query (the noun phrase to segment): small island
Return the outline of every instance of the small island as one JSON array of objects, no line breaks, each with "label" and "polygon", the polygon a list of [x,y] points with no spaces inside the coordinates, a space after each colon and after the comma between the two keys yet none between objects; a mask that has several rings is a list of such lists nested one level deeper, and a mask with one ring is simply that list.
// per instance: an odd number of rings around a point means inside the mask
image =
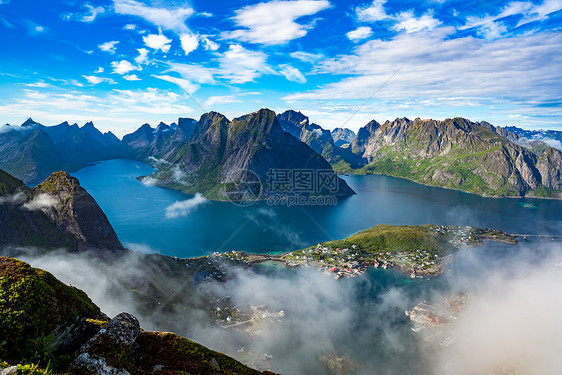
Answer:
[{"label": "small island", "polygon": [[474,247],[483,245],[485,240],[490,240],[514,245],[518,243],[516,237],[496,229],[485,229],[468,226],[444,226],[428,224],[419,226],[407,225],[385,225],[381,224],[341,240],[324,242],[304,249],[278,255],[254,254],[235,252],[220,254],[221,257],[248,264],[250,266],[268,261],[280,262],[289,267],[315,267],[319,270],[332,274],[337,278],[361,276],[370,266],[377,268],[395,268],[414,277],[433,276],[440,275],[457,250],[463,247]]}]

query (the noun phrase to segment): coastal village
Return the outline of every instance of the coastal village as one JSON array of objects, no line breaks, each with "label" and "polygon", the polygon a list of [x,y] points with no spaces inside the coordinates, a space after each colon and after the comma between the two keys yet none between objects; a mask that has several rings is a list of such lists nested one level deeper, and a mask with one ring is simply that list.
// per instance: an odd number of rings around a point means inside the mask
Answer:
[{"label": "coastal village", "polygon": [[[471,304],[472,296],[468,294],[454,294],[435,304],[431,304],[426,301],[420,302],[410,310],[406,310],[405,314],[410,320],[412,324],[411,329],[422,341],[429,345],[430,351],[462,350],[453,329],[455,324],[461,317]],[[499,358],[496,365],[492,368],[488,369],[486,375],[517,375],[521,374],[519,366],[515,363],[509,361],[504,358]],[[445,366],[443,374],[452,374]]]},{"label": "coastal village", "polygon": [[[350,278],[364,274],[369,267],[385,269],[394,268],[409,275],[413,278],[441,274],[444,268],[452,259],[454,252],[463,247],[475,247],[483,244],[485,240],[497,241],[512,244],[517,244],[517,240],[509,234],[497,230],[469,227],[426,225],[428,226],[393,226],[391,236],[384,233],[379,235],[385,245],[377,248],[372,248],[362,240],[354,241],[353,236],[343,241],[332,241],[332,243],[321,243],[309,248],[275,256],[257,254],[235,253],[227,253],[228,259],[235,259],[251,265],[267,261],[281,262],[289,267],[314,267],[319,271],[332,275],[337,278]],[[396,239],[396,233],[420,229],[422,235],[414,238],[408,242]]]}]

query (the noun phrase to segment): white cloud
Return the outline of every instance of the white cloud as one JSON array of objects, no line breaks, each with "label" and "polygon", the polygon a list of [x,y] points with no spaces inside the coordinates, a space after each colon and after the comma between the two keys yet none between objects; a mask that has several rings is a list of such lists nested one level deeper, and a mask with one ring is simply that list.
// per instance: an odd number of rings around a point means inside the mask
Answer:
[{"label": "white cloud", "polygon": [[314,63],[324,58],[324,55],[320,54],[315,54],[306,52],[298,51],[296,52],[290,53],[290,56],[299,60],[311,63]]},{"label": "white cloud", "polygon": [[138,75],[133,74],[131,75],[125,75],[122,77],[126,80],[131,81],[137,81],[142,80],[136,76]]},{"label": "white cloud", "polygon": [[[423,31],[424,29],[431,30],[439,26],[441,22],[434,18],[432,12],[430,11],[420,17],[415,17],[413,10],[410,10],[395,14],[388,14],[384,7],[386,0],[375,0],[369,5],[355,8],[355,17],[360,22],[367,22],[390,21],[394,22],[394,24],[391,28],[397,31],[404,31],[408,33]],[[348,34],[356,32],[358,37],[354,39],[363,39],[360,37],[368,32],[365,28],[359,33],[358,29],[347,34],[350,39],[355,40]]]},{"label": "white cloud", "polygon": [[100,83],[105,82],[112,84],[113,84],[117,83],[112,79],[103,77],[94,76],[90,76],[84,75],[81,77],[84,77],[88,82],[89,83],[93,85],[96,85]]},{"label": "white cloud", "polygon": [[[514,1],[505,5],[499,13],[495,15],[486,15],[481,17],[473,16],[466,17],[466,24],[458,28],[462,30],[474,28],[482,28],[490,30],[490,29],[494,28],[493,23],[504,18],[512,16],[520,16],[521,18],[516,26],[516,27],[536,21],[542,21],[548,18],[549,15],[562,9],[562,0],[546,0],[541,4],[534,4],[530,2]],[[487,31],[483,29],[482,34],[486,35]]]},{"label": "white cloud", "polygon": [[499,22],[492,22],[482,26],[477,30],[477,34],[481,36],[486,39],[497,39],[501,37],[507,33],[507,27],[503,23]]},{"label": "white cloud", "polygon": [[206,50],[208,50],[215,51],[219,49],[219,44],[210,39],[206,37],[203,37],[202,40],[203,45]]},{"label": "white cloud", "polygon": [[172,30],[180,33],[184,33],[189,31],[185,23],[187,19],[194,14],[194,10],[190,6],[176,7],[151,7],[137,1],[131,0],[114,0],[114,8],[116,13],[120,14],[131,15],[140,17],[153,24],[163,29]]},{"label": "white cloud", "polygon": [[298,69],[293,67],[293,66],[286,64],[284,64],[279,66],[280,70],[278,71],[290,81],[301,83],[306,83],[306,78]]},{"label": "white cloud", "polygon": [[346,35],[349,39],[353,41],[357,41],[370,37],[373,33],[372,29],[369,27],[361,26],[363,27],[358,27],[358,28],[347,33]]},{"label": "white cloud", "polygon": [[160,50],[166,54],[170,49],[172,40],[168,38],[162,34],[151,34],[147,36],[143,36],[143,40],[147,47],[151,48],[157,51]]},{"label": "white cloud", "polygon": [[201,205],[209,201],[200,194],[198,193],[192,198],[187,200],[175,202],[175,203],[166,208],[166,218],[176,218],[182,216],[186,216],[197,209]]},{"label": "white cloud", "polygon": [[88,4],[84,4],[84,7],[88,9],[86,13],[66,13],[62,15],[62,19],[67,20],[72,20],[89,23],[94,21],[98,15],[104,13],[105,9],[102,7],[94,7]]},{"label": "white cloud", "polygon": [[361,7],[357,7],[355,10],[356,16],[359,21],[366,22],[375,22],[383,20],[389,18],[384,8],[384,4],[386,3],[386,0],[375,0],[369,5]]},{"label": "white cloud", "polygon": [[98,45],[99,49],[105,52],[109,52],[107,53],[114,54],[116,51],[116,45],[120,42],[118,41],[111,41]]},{"label": "white cloud", "polygon": [[122,28],[125,30],[136,30],[137,26],[134,24],[127,24]]},{"label": "white cloud", "polygon": [[98,69],[93,73],[97,74],[102,73],[104,72],[104,68],[102,67],[98,67]]},{"label": "white cloud", "polygon": [[199,41],[197,35],[189,33],[185,33],[181,35],[180,34],[180,38],[181,46],[184,51],[185,55],[187,55],[198,47]]},{"label": "white cloud", "polygon": [[208,107],[212,107],[218,104],[225,104],[243,102],[235,96],[233,95],[225,95],[223,96],[212,96],[207,99],[204,104]]},{"label": "white cloud", "polygon": [[110,65],[114,68],[113,73],[119,74],[122,75],[129,73],[131,71],[136,70],[140,70],[140,69],[134,66],[129,62],[125,60],[118,61],[120,62],[114,61]]},{"label": "white cloud", "polygon": [[[17,205],[15,204],[20,204],[24,202],[26,198],[25,194],[21,192],[11,195],[6,195],[0,196],[0,205],[8,204]],[[20,130],[20,127],[11,127],[5,126],[2,128],[0,128],[0,133],[9,131],[14,130]],[[6,129],[3,132],[2,129]]]},{"label": "white cloud", "polygon": [[23,84],[26,86],[31,87],[42,88],[51,87],[51,85],[50,84],[43,81],[38,81],[38,82]]},{"label": "white cloud", "polygon": [[267,56],[262,52],[248,50],[237,44],[229,45],[229,49],[219,57],[220,76],[228,80],[232,83],[244,83],[253,81],[264,73],[274,73],[270,67],[266,64]]},{"label": "white cloud", "polygon": [[151,76],[165,81],[170,82],[175,84],[190,94],[191,94],[198,90],[200,86],[188,80],[181,78],[173,77],[169,75],[153,75]]},{"label": "white cloud", "polygon": [[[553,32],[520,35],[502,39],[488,40],[473,37],[449,38],[457,30],[442,27],[429,32],[408,33],[399,34],[389,40],[370,40],[356,47],[354,53],[325,60],[315,66],[314,73],[345,75],[343,79],[310,91],[287,95],[284,99],[293,102],[303,100],[338,102],[332,106],[343,107],[342,111],[352,113],[358,102],[345,104],[340,100],[364,100],[370,97],[380,88],[372,102],[372,106],[367,105],[362,111],[377,111],[377,107],[395,108],[395,112],[402,110],[402,117],[407,110],[421,115],[435,108],[448,108],[456,114],[467,111],[468,106],[479,108],[496,108],[495,113],[502,107],[511,112],[518,108],[525,114],[543,112],[549,108],[540,108],[540,103],[559,96],[562,79],[562,53],[562,34]],[[311,107],[309,103],[300,106]],[[487,118],[493,122],[493,115]],[[407,62],[399,71],[396,70]]]},{"label": "white cloud", "polygon": [[46,27],[38,24],[31,21],[26,21],[26,26],[28,30],[29,35],[35,36],[36,35],[44,33],[48,30],[47,29]]},{"label": "white cloud", "polygon": [[207,68],[201,65],[192,64],[172,63],[168,63],[168,66],[170,66],[170,70],[179,73],[182,77],[194,82],[202,84],[203,83],[215,84],[216,82],[213,75],[217,73],[217,69]]},{"label": "white cloud", "polygon": [[48,208],[53,207],[57,202],[56,198],[48,194],[41,194],[35,197],[31,201],[24,204],[23,207],[28,210],[40,210]]},{"label": "white cloud", "polygon": [[313,27],[313,23],[307,24],[300,24],[294,21],[304,16],[310,16],[330,7],[330,2],[326,0],[296,0],[292,1],[274,0],[244,7],[236,11],[236,15],[232,18],[236,25],[243,28],[228,32],[223,33],[224,38],[235,39],[248,42],[270,45],[284,44],[292,40],[305,36],[308,30]]},{"label": "white cloud", "polygon": [[136,62],[139,64],[143,64],[148,61],[147,55],[148,57],[149,50],[145,48],[141,48],[136,50],[140,53],[139,54],[135,59],[135,63]]},{"label": "white cloud", "polygon": [[398,14],[395,18],[398,22],[392,28],[397,31],[404,31],[408,33],[416,32],[421,31],[425,29],[432,30],[440,25],[442,23],[440,21],[434,18],[432,14],[425,14],[418,18],[414,15],[413,11],[406,11]]}]

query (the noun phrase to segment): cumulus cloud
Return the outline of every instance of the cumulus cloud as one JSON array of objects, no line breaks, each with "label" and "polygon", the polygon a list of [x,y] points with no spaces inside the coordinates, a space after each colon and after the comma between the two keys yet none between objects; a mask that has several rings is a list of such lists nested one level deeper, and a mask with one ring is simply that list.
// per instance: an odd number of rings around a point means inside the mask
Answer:
[{"label": "cumulus cloud", "polygon": [[202,37],[202,39],[201,40],[205,49],[206,50],[215,51],[219,49],[220,45],[216,42],[212,40],[207,37]]},{"label": "cumulus cloud", "polygon": [[416,17],[412,11],[406,11],[398,14],[395,18],[398,22],[392,27],[395,30],[400,31],[404,31],[408,33],[418,32],[424,30],[432,30],[439,26],[442,23],[440,21],[434,18],[432,14],[425,14],[420,17]]},{"label": "cumulus cloud", "polygon": [[120,60],[122,61],[114,61],[110,64],[113,68],[113,73],[119,74],[122,75],[126,74],[133,70],[139,70],[138,68],[134,66],[129,62],[125,60]]},{"label": "cumulus cloud", "polygon": [[220,75],[221,77],[228,80],[232,83],[244,83],[253,81],[264,73],[273,73],[273,70],[266,64],[267,56],[262,52],[249,50],[238,44],[233,44],[219,57]]},{"label": "cumulus cloud", "polygon": [[172,40],[168,38],[162,34],[150,34],[146,36],[143,36],[143,40],[146,46],[153,49],[157,51],[161,51],[167,53],[170,49]]},{"label": "cumulus cloud", "polygon": [[129,75],[125,75],[122,77],[126,80],[131,81],[137,81],[141,80],[136,74],[133,74]]},{"label": "cumulus cloud", "polygon": [[136,50],[140,53],[139,54],[136,58],[135,56],[135,62],[137,62],[139,64],[143,64],[147,62],[148,60],[148,56],[149,50],[145,48],[141,48]]},{"label": "cumulus cloud", "polygon": [[171,205],[166,208],[166,218],[176,218],[182,216],[186,216],[196,210],[200,205],[205,204],[208,200],[201,195],[202,194],[197,193],[193,198],[186,200],[182,201],[178,201]]},{"label": "cumulus cloud", "polygon": [[180,38],[181,46],[186,56],[197,48],[199,44],[199,40],[197,36],[193,34],[189,33],[185,33],[181,35],[180,34]]},{"label": "cumulus cloud", "polygon": [[103,51],[108,53],[113,54],[116,52],[116,45],[120,42],[118,41],[111,41],[98,45],[98,48]]},{"label": "cumulus cloud", "polygon": [[372,29],[370,27],[362,26],[363,27],[358,27],[358,28],[347,33],[346,34],[346,35],[349,39],[353,41],[357,41],[370,37],[373,33]]},{"label": "cumulus cloud", "polygon": [[236,11],[236,15],[232,18],[236,25],[243,28],[229,32],[223,33],[224,38],[235,39],[248,42],[270,45],[284,44],[292,40],[305,36],[309,29],[313,28],[313,23],[305,24],[296,23],[296,20],[305,16],[311,16],[332,6],[328,0],[297,0],[293,1],[275,0],[244,7]]},{"label": "cumulus cloud", "polygon": [[374,22],[384,20],[389,18],[384,7],[386,0],[374,0],[371,4],[355,8],[355,13],[358,20],[364,22]]},{"label": "cumulus cloud", "polygon": [[98,69],[93,73],[97,74],[102,73],[104,72],[104,68],[102,67],[98,67]]},{"label": "cumulus cloud", "polygon": [[40,194],[32,199],[31,201],[24,203],[23,207],[28,210],[42,210],[48,208],[53,207],[57,202],[56,198],[49,194],[43,193],[45,194]]}]

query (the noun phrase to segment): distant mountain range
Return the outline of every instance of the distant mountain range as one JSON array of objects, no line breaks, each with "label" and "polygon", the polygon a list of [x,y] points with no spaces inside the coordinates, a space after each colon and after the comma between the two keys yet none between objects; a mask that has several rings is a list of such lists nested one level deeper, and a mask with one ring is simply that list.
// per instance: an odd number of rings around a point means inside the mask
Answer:
[{"label": "distant mountain range", "polygon": [[476,123],[460,118],[448,119],[441,121],[402,118],[380,124],[373,120],[360,130],[351,145],[353,152],[362,156],[367,164],[360,172],[365,173],[379,173],[406,178],[422,183],[458,189],[490,196],[520,196],[529,195],[543,197],[559,197],[562,189],[562,152],[543,144],[535,150],[527,148],[513,142],[518,140],[517,136],[499,127],[494,127],[487,123]]},{"label": "distant mountain range", "polygon": [[53,172],[58,170],[73,171],[79,169],[92,162],[116,158],[132,157],[130,150],[114,135],[110,132],[102,134],[90,121],[80,128],[77,124],[71,125],[65,122],[55,126],[45,126],[35,122],[30,118],[19,127],[7,125],[0,129],[0,168],[29,184],[35,184],[43,180]]},{"label": "distant mountain range", "polygon": [[[199,192],[212,199],[251,199],[256,197],[257,189],[268,190],[268,171],[286,169],[333,170],[337,173],[361,174],[380,173],[409,179],[426,184],[447,187],[490,196],[521,196],[558,197],[562,188],[560,151],[554,148],[562,137],[562,131],[529,131],[513,127],[496,127],[486,122],[472,122],[463,118],[448,119],[443,121],[398,119],[381,124],[373,120],[355,133],[348,129],[338,128],[331,132],[312,122],[303,113],[289,110],[277,115],[266,109],[231,120],[216,112],[205,113],[199,121],[185,117],[169,125],[161,122],[155,129],[147,124],[120,140],[110,133],[101,134],[90,122],[82,127],[65,123],[49,128],[29,119],[20,127],[7,126],[0,129],[0,168],[31,184],[37,183],[56,170],[74,171],[96,161],[117,158],[142,160],[158,168],[158,172],[145,180],[153,183],[178,189],[191,193]],[[313,194],[348,195],[354,193],[342,179],[337,179],[340,190]]]}]

